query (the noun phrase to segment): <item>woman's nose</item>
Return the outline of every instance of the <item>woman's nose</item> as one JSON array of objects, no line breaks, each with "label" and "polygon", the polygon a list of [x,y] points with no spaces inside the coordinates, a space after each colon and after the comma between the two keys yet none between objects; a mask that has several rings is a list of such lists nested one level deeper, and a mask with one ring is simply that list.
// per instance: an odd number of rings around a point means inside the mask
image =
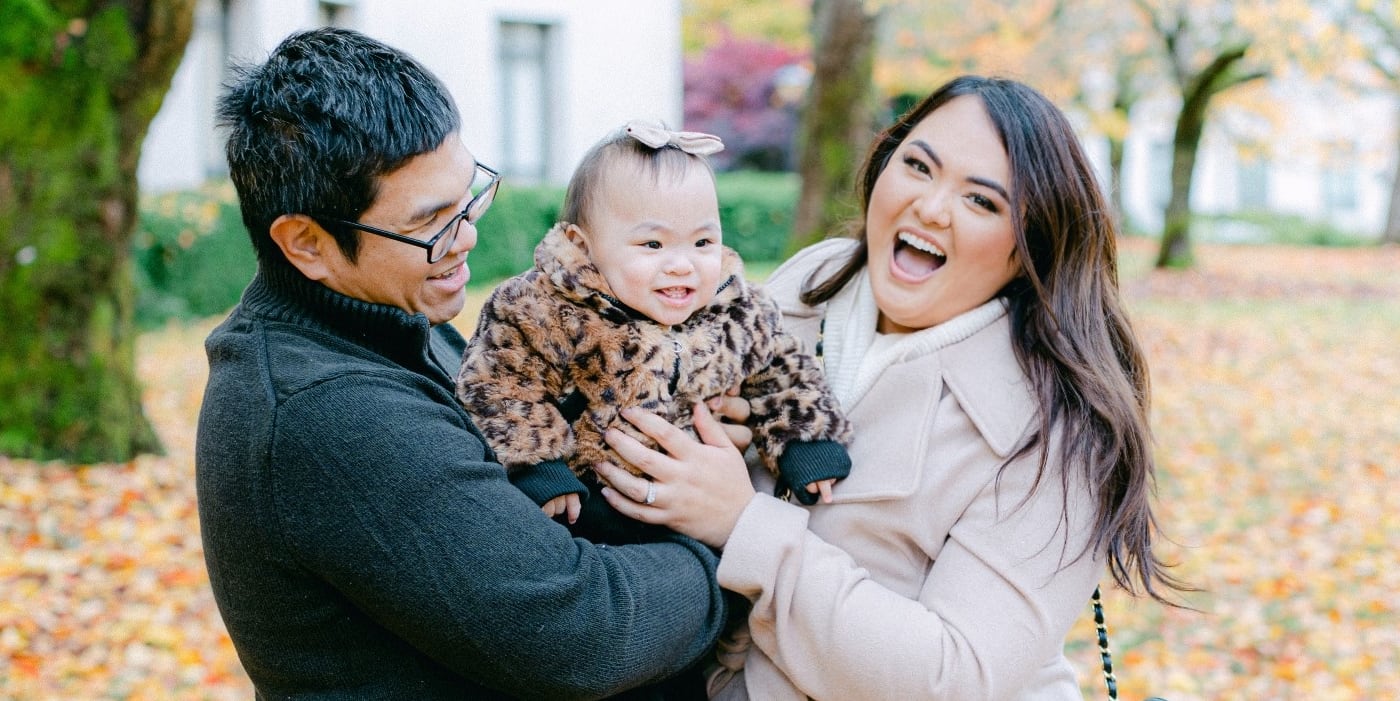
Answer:
[{"label": "woman's nose", "polygon": [[917,198],[914,204],[914,211],[921,223],[943,228],[949,226],[951,215],[949,204],[950,197],[944,188],[936,188],[923,194]]}]

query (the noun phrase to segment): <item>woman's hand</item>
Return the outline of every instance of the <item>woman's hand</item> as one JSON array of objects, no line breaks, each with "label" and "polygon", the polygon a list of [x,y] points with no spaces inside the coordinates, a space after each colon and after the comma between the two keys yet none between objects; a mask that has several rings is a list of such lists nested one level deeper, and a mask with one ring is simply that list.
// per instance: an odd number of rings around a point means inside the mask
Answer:
[{"label": "woman's hand", "polygon": [[623,417],[645,434],[656,441],[664,452],[648,448],[615,428],[606,433],[605,440],[623,459],[649,476],[650,480],[632,474],[611,463],[600,463],[595,468],[609,485],[602,490],[603,497],[620,513],[642,522],[664,525],[716,548],[723,547],[744,509],[755,495],[743,458],[722,427],[703,403],[695,405],[694,427],[702,442],[696,442],[684,432],[656,415],[636,409],[624,410]]}]

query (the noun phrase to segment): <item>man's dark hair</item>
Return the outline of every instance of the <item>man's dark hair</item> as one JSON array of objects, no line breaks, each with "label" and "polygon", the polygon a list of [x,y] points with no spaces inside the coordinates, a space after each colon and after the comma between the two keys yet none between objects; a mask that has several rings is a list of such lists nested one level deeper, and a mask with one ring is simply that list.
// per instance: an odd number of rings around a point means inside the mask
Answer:
[{"label": "man's dark hair", "polygon": [[[355,31],[336,28],[321,28],[293,34],[280,43],[263,64],[237,67],[217,106],[218,123],[228,130],[226,152],[232,180],[239,195],[243,219],[262,265],[286,263],[268,232],[272,224],[280,215],[296,213],[355,220],[374,202],[379,177],[392,172],[414,156],[433,151],[461,126],[458,111],[444,84],[409,55]],[[358,233],[345,227],[328,228],[349,260],[354,261],[358,248]]]}]

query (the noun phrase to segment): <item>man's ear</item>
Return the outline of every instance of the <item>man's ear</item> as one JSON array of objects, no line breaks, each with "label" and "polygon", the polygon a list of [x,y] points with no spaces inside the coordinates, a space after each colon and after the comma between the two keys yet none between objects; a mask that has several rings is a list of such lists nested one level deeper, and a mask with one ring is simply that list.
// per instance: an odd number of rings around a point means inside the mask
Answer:
[{"label": "man's ear", "polygon": [[303,214],[285,214],[278,217],[270,226],[270,235],[288,261],[309,279],[318,281],[327,278],[330,272],[326,258],[328,254],[336,256],[339,252],[333,237],[311,218]]},{"label": "man's ear", "polygon": [[564,233],[566,239],[578,247],[585,255],[588,254],[588,244],[586,238],[582,229],[574,224],[570,223],[565,226]]}]

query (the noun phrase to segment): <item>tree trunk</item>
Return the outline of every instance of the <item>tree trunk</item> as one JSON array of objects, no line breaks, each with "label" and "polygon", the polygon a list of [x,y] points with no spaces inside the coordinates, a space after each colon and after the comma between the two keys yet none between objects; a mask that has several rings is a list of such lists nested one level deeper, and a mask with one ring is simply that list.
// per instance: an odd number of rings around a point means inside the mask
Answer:
[{"label": "tree trunk", "polygon": [[191,32],[194,0],[93,0],[65,3],[0,1],[5,22],[0,28],[0,227],[0,318],[4,318],[6,341],[0,345],[0,453],[18,457],[76,462],[126,461],[139,452],[159,451],[159,443],[141,408],[141,394],[135,375],[135,329],[132,321],[133,289],[129,251],[137,212],[136,169],[144,136],[162,101]]},{"label": "tree trunk", "polygon": [[1233,74],[1232,69],[1246,55],[1248,43],[1223,49],[1195,78],[1185,79],[1184,73],[1178,73],[1184,101],[1174,131],[1170,198],[1165,210],[1162,239],[1156,267],[1189,268],[1194,262],[1190,233],[1191,214],[1190,199],[1195,165],[1210,103],[1215,96],[1234,86],[1266,77],[1266,73]]},{"label": "tree trunk", "polygon": [[814,75],[802,117],[798,168],[801,179],[801,186],[788,253],[824,238],[858,214],[853,188],[854,172],[874,134],[872,109],[874,40],[879,14],[867,14],[861,0],[813,0]]},{"label": "tree trunk", "polygon": [[[1384,230],[1381,239],[1381,243],[1391,243],[1400,244],[1400,159],[1397,159],[1396,171],[1392,181],[1388,211]],[[1397,150],[1400,150],[1400,114],[1397,114]]]},{"label": "tree trunk", "polygon": [[1132,86],[1133,74],[1127,69],[1128,63],[1124,60],[1115,73],[1115,91],[1112,106],[1113,112],[1121,117],[1121,123],[1126,126],[1120,131],[1112,130],[1108,138],[1111,197],[1111,202],[1121,232],[1127,233],[1128,223],[1125,195],[1123,188],[1123,166],[1126,152],[1127,126],[1131,124],[1132,110],[1138,98],[1138,91]]},{"label": "tree trunk", "polygon": [[1167,267],[1186,268],[1194,263],[1190,234],[1190,195],[1194,170],[1205,120],[1204,109],[1205,101],[1201,101],[1200,109],[1189,109],[1185,106],[1178,118],[1173,143],[1173,155],[1170,176],[1171,182],[1170,197],[1165,210],[1161,246],[1156,264],[1160,268]]},{"label": "tree trunk", "polygon": [[1127,233],[1126,203],[1122,185],[1123,181],[1123,164],[1125,156],[1125,141],[1117,137],[1108,137],[1111,197],[1111,204],[1121,232]]}]

